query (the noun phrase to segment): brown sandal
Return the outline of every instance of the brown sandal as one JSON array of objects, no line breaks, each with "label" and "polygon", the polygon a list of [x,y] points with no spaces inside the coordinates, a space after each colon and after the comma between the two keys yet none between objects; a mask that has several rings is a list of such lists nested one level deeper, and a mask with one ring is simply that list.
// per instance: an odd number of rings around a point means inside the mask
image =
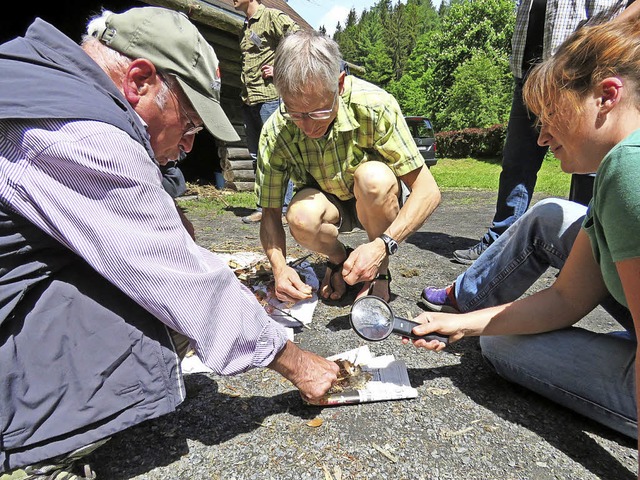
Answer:
[{"label": "brown sandal", "polygon": [[368,295],[371,295],[376,281],[379,280],[387,281],[388,283],[388,292],[389,300],[391,300],[391,291],[390,286],[392,279],[392,277],[390,271],[387,271],[387,273],[378,273],[378,275],[371,281],[368,292]]}]

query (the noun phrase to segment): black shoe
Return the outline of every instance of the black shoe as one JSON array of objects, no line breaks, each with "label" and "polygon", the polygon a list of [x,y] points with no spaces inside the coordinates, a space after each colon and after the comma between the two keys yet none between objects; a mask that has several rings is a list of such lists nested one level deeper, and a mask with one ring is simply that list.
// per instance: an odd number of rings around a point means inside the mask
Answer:
[{"label": "black shoe", "polygon": [[487,248],[490,245],[482,240],[479,243],[468,249],[462,250],[457,250],[453,252],[454,260],[462,264],[470,265],[474,263]]}]

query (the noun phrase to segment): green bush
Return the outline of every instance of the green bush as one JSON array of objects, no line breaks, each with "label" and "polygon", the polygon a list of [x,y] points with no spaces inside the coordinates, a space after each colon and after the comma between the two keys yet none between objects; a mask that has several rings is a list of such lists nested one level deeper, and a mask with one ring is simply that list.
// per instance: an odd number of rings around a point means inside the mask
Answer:
[{"label": "green bush", "polygon": [[469,157],[488,158],[501,156],[504,143],[506,136],[506,124],[501,124],[482,129],[478,128],[472,128],[461,130],[440,132],[436,134],[437,150],[439,156],[451,158],[464,158]]},{"label": "green bush", "polygon": [[435,124],[444,130],[457,130],[467,128],[487,128],[493,125],[500,124],[508,120],[513,89],[513,82],[507,56],[500,56],[496,51],[492,54],[482,51],[476,51],[472,57],[457,67],[454,73],[454,84],[447,90],[445,108],[436,114]]}]

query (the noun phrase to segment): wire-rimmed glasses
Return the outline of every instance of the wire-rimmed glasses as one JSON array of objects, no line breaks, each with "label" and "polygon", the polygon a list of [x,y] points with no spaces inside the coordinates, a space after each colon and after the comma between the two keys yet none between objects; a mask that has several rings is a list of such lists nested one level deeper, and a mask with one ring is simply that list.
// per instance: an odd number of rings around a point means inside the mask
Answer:
[{"label": "wire-rimmed glasses", "polygon": [[168,89],[171,94],[178,105],[183,115],[186,117],[187,121],[186,128],[181,136],[188,136],[195,135],[203,130],[204,126],[195,124],[191,117],[183,106],[176,93],[173,89],[172,83],[167,82]]},{"label": "wire-rimmed glasses", "polygon": [[297,121],[301,121],[305,118],[309,118],[312,120],[327,120],[332,116],[338,96],[338,92],[336,91],[331,108],[329,109],[318,110],[310,112],[297,112],[289,111],[281,98],[279,101],[279,109],[281,114],[286,120]]}]

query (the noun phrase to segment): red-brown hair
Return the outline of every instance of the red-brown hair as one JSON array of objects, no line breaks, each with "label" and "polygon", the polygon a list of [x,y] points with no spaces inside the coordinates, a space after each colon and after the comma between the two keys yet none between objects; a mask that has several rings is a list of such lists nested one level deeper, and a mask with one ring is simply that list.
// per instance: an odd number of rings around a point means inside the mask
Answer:
[{"label": "red-brown hair", "polygon": [[[538,65],[533,69],[526,81],[523,90],[523,96],[525,103],[532,112],[538,116],[539,123],[549,126],[556,126],[568,120],[567,115],[580,114],[583,100],[601,80],[610,77],[618,77],[629,80],[632,88],[640,88],[640,16],[621,21],[617,20],[596,25],[583,27],[576,31],[563,43],[554,56]],[[637,92],[628,92],[633,99],[640,97]]]}]

